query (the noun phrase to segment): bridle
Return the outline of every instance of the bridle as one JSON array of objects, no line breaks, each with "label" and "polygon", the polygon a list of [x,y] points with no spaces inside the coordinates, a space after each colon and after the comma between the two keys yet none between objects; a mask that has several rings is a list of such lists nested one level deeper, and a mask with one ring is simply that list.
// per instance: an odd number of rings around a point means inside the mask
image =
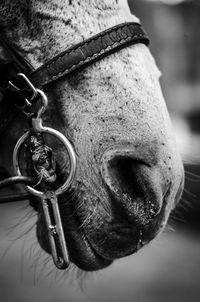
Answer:
[{"label": "bridle", "polygon": [[[23,111],[31,123],[30,129],[20,137],[15,146],[13,153],[13,165],[16,176],[4,179],[0,183],[0,189],[13,184],[20,183],[24,183],[28,193],[19,194],[8,196],[0,196],[0,203],[29,199],[33,195],[40,198],[48,232],[52,255],[55,265],[60,269],[65,269],[69,264],[69,258],[61,220],[57,196],[62,194],[70,189],[76,173],[76,156],[73,147],[67,138],[61,133],[55,129],[43,126],[42,121],[42,117],[48,105],[48,101],[44,91],[46,87],[64,76],[68,76],[117,51],[130,45],[141,43],[148,45],[149,39],[139,23],[130,22],[117,25],[69,48],[53,58],[36,70],[16,52],[12,46],[7,43],[4,36],[0,34],[0,42],[9,57],[8,63],[0,65],[0,91],[3,98],[0,104],[0,133],[4,133],[9,125],[14,119],[19,110]],[[44,135],[50,135],[61,141],[67,152],[69,160],[69,174],[62,184],[57,187],[51,187],[53,178],[49,176],[47,168],[44,168],[44,164],[49,167],[56,173],[55,166],[52,161],[53,151],[45,144]],[[31,165],[35,170],[35,178],[28,175],[22,175],[20,164],[20,155],[24,146],[31,140],[29,151],[33,163]],[[42,157],[43,162],[40,166],[39,162]],[[42,170],[42,178],[38,180],[41,175]]]},{"label": "bridle", "polygon": [[[69,257],[59,209],[57,196],[69,190],[74,179],[76,170],[76,156],[73,147],[67,138],[61,133],[55,129],[43,126],[42,121],[42,117],[48,105],[48,101],[46,96],[42,89],[64,76],[68,76],[77,71],[129,45],[140,43],[148,45],[149,41],[140,24],[130,22],[117,25],[69,48],[53,58],[36,70],[17,53],[12,46],[7,43],[5,37],[0,36],[0,42],[9,56],[9,62],[1,66],[0,75],[0,90],[3,97],[0,106],[0,132],[4,132],[9,124],[13,121],[14,117],[19,109],[24,112],[31,122],[30,129],[20,137],[15,146],[13,153],[13,165],[16,176],[0,181],[0,188],[20,182],[26,184],[26,189],[28,194],[8,196],[1,197],[0,202],[5,202],[29,199],[31,194],[40,198],[46,223],[53,260],[58,269],[64,269],[68,267],[69,263]],[[70,167],[68,176],[60,186],[53,189],[50,185],[53,177],[49,177],[47,168],[41,167],[40,161],[47,166],[56,173],[52,163],[52,151],[45,143],[43,135],[49,134],[62,142],[68,154]],[[29,139],[32,145],[29,149],[36,174],[35,180],[29,176],[23,176],[20,165],[20,155],[22,147],[26,144]],[[42,177],[39,181],[40,185],[38,190],[38,178],[41,174],[42,170]],[[39,104],[35,109],[35,103]],[[47,173],[48,177],[44,178]]]}]

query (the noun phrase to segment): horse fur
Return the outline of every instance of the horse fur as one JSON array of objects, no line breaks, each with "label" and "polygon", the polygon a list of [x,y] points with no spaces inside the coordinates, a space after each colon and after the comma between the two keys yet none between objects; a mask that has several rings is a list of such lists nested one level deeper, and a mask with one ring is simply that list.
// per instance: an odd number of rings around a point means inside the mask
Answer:
[{"label": "horse fur", "polygon": [[[78,232],[75,228],[76,222],[68,222],[70,211],[65,200],[62,210],[63,222],[66,236],[71,254],[71,260],[84,270],[96,270],[108,265],[112,260],[132,253],[137,250],[134,237],[137,232],[134,227],[127,236],[117,230],[125,225],[126,232],[134,223],[134,218],[141,227],[140,231],[148,234],[143,240],[143,245],[147,243],[159,233],[165,225],[171,211],[180,197],[183,185],[183,168],[181,159],[177,149],[173,131],[159,82],[160,72],[149,50],[145,45],[137,44],[118,51],[69,78],[64,77],[54,84],[47,87],[46,92],[49,97],[49,106],[48,111],[45,115],[45,124],[57,129],[66,135],[72,142],[77,155],[77,172],[74,187],[74,194],[73,205],[80,221],[82,237],[86,236],[87,240],[80,240]],[[71,1],[51,0],[44,1],[38,0],[27,1],[23,0],[3,0],[0,4],[1,17],[0,27],[10,44],[28,61],[37,69],[44,63],[68,47],[112,26],[123,22],[132,21],[138,22],[137,18],[131,14],[126,1],[102,0]],[[117,154],[134,159],[133,169],[136,176],[144,198],[135,199],[129,198],[123,194],[123,189],[118,187],[118,182],[110,178],[108,164]],[[19,116],[9,128],[1,145],[0,160],[12,175],[12,169],[8,155],[17,138],[21,135],[27,126],[27,122]],[[147,219],[146,200],[152,199],[155,195],[155,200],[150,201],[160,208],[160,213],[153,224]],[[45,231],[44,222],[40,214],[38,222],[38,238],[42,247],[49,252],[48,241]],[[113,205],[107,190],[115,191],[117,203]],[[98,260],[92,253],[93,248],[104,260]],[[148,162],[149,168],[140,166],[142,160]],[[6,59],[1,50],[1,60]],[[64,151],[58,147],[58,154]],[[150,186],[153,194],[146,189]]]}]

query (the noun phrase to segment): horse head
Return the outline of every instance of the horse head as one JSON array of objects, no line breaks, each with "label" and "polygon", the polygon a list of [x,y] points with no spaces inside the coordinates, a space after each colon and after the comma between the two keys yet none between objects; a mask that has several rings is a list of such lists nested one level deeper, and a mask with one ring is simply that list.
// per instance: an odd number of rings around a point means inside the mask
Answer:
[{"label": "horse head", "polygon": [[[84,270],[96,270],[106,267],[116,259],[134,253],[154,238],[165,226],[171,211],[179,200],[183,185],[183,166],[176,145],[170,120],[159,82],[160,73],[148,48],[142,44],[137,44],[122,49],[69,77],[63,77],[51,85],[47,85],[45,92],[49,98],[49,106],[44,118],[46,124],[62,132],[73,144],[77,157],[77,170],[71,193],[62,195],[60,199],[61,216],[71,261]],[[119,23],[130,21],[138,22],[137,18],[131,14],[125,1],[104,0],[86,1],[28,1],[4,0],[0,5],[1,14],[0,28],[9,43],[36,69],[66,48]],[[9,150],[28,123],[19,116],[9,125],[1,152],[1,160],[12,174],[9,159]],[[50,253],[49,243],[41,207],[38,205],[37,237],[42,248]],[[61,172],[64,178],[67,169],[63,164],[65,156],[62,146],[54,144]],[[5,50],[1,48],[0,61],[6,60]]]}]

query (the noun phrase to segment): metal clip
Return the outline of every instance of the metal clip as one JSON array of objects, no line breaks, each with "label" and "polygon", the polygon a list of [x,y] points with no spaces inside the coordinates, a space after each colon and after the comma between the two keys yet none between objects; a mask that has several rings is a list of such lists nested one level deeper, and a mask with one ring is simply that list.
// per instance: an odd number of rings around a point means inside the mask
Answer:
[{"label": "metal clip", "polygon": [[[69,257],[65,239],[63,228],[61,220],[60,213],[57,201],[57,197],[55,193],[51,191],[45,193],[45,195],[42,199],[42,206],[43,208],[46,225],[48,232],[49,236],[49,240],[51,248],[53,261],[57,268],[62,269],[66,269],[69,265]],[[52,209],[51,213],[50,211],[49,202],[50,202]]]},{"label": "metal clip", "polygon": [[[24,101],[25,102],[24,105],[20,106],[15,104],[16,107],[21,110],[24,111],[25,109],[26,108],[31,106],[31,102],[29,102],[29,101],[26,97]],[[16,86],[10,81],[9,80],[9,85],[10,89],[15,90],[17,92],[21,91],[19,90],[21,89]]]},{"label": "metal clip", "polygon": [[[30,108],[32,105],[31,101],[36,97],[38,92],[36,88],[34,86],[26,76],[26,75],[22,73],[18,73],[17,75],[23,78],[23,79],[32,92],[32,95],[29,101],[26,97],[24,100],[24,105],[20,106],[19,105],[15,105],[18,109],[22,110],[26,115],[30,116],[31,114],[27,111],[24,109]],[[9,82],[9,87],[13,90],[20,92],[21,89],[15,85],[10,81]]]},{"label": "metal clip", "polygon": [[[41,198],[45,219],[48,231],[49,238],[53,260],[55,264],[59,269],[63,269],[67,267],[69,263],[69,259],[62,224],[58,205],[57,200],[57,196],[63,193],[68,190],[71,185],[75,175],[76,169],[76,156],[73,148],[71,144],[67,138],[63,134],[56,130],[52,128],[46,127],[42,125],[42,115],[46,109],[48,102],[47,98],[43,91],[36,89],[38,95],[40,95],[42,103],[36,115],[36,118],[32,118],[32,125],[33,129],[25,133],[20,137],[15,146],[13,153],[13,163],[15,174],[22,177],[19,161],[21,148],[29,137],[35,132],[38,132],[44,134],[48,134],[53,136],[62,142],[68,154],[70,163],[70,171],[68,177],[61,186],[56,189],[55,192],[43,192],[36,189],[32,187],[27,185],[26,187],[29,192],[34,195]],[[49,203],[51,204],[52,210],[50,211]],[[50,216],[53,214],[53,217]]]}]

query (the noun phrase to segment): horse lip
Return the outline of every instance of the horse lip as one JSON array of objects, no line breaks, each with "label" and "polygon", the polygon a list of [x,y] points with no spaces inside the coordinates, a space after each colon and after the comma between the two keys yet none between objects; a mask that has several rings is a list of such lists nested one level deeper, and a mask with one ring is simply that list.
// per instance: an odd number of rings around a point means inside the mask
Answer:
[{"label": "horse lip", "polygon": [[[86,271],[95,271],[104,268],[108,266],[112,263],[112,259],[107,259],[103,257],[94,249],[86,235],[86,231],[82,228],[80,229],[81,222],[79,221],[78,216],[74,211],[71,205],[66,208],[68,208],[68,217],[71,216],[70,222],[64,222],[64,232],[70,261],[74,263],[79,269]],[[43,214],[42,213],[42,208],[40,205],[37,209],[38,215],[37,230],[37,234],[38,240],[42,248],[49,254],[51,254],[51,251],[48,238],[48,232],[47,232]],[[63,220],[62,215],[61,218]]]},{"label": "horse lip", "polygon": [[[88,271],[93,271],[97,270],[102,269],[110,265],[115,259],[132,254],[138,249],[135,245],[125,253],[124,252],[118,253],[118,250],[115,254],[112,251],[108,254],[99,246],[95,244],[88,234],[87,230],[84,228],[80,228],[81,223],[79,220],[77,213],[74,213],[74,209],[69,205],[69,215],[73,212],[73,219],[70,223],[70,227],[64,227],[64,231],[66,235],[66,239],[70,260],[72,262],[78,267],[83,270]],[[44,227],[39,222],[37,232],[39,241],[41,245],[46,252],[51,253],[50,246],[48,246],[48,242],[47,233]],[[119,234],[120,229],[120,236],[126,236],[130,229],[128,225],[122,229],[119,224],[111,226],[109,230]],[[38,212],[40,218],[44,224],[44,218],[41,211],[41,207],[39,207]]]},{"label": "horse lip", "polygon": [[[118,225],[114,225],[116,226],[111,226],[107,232],[107,241],[105,242],[112,242],[113,244],[113,248],[108,250],[100,245],[95,243],[92,239],[87,236],[87,240],[89,243],[92,249],[97,255],[106,260],[110,260],[110,261],[130,255],[136,252],[143,246],[142,239],[142,233],[136,226],[134,229],[130,227],[132,226],[125,227]],[[112,234],[109,239],[109,233],[111,232]],[[116,244],[118,245],[117,249],[115,251]],[[120,244],[118,243],[121,242]]]},{"label": "horse lip", "polygon": [[[107,258],[102,255],[97,249],[95,249],[91,241],[86,235],[86,233],[84,229],[81,230],[83,231],[73,238],[70,239],[67,243],[70,260],[78,267],[83,270],[88,271],[96,271],[107,267],[112,263],[114,259]],[[88,249],[83,249],[82,247],[84,244],[87,248]],[[78,231],[77,225],[76,227],[76,231]],[[74,243],[75,247],[73,248],[72,246]]]},{"label": "horse lip", "polygon": [[[125,253],[124,251],[120,252],[120,251],[112,254],[105,252],[100,246],[95,244],[87,231],[84,227],[80,229],[81,222],[78,215],[74,210],[72,204],[70,207],[73,213],[75,220],[76,220],[75,231],[78,236],[74,236],[74,238],[71,238],[71,242],[74,241],[78,241],[74,244],[80,247],[84,241],[84,245],[88,246],[89,252],[87,253],[92,253],[97,263],[92,265],[96,265],[95,270],[104,268],[111,264],[115,259],[130,255],[137,251],[140,247],[139,248],[140,242],[140,236],[141,234],[136,225],[133,231],[133,225],[131,224],[118,223],[110,225],[108,231],[109,233],[112,232],[117,236],[121,238],[126,238],[126,240],[130,242],[132,241],[131,246]],[[84,250],[81,251],[81,247],[77,252],[79,259],[74,259],[72,256],[71,260],[80,268],[87,270],[93,270],[92,267],[87,266],[82,266],[82,263],[78,262],[84,253]],[[69,251],[71,255],[74,255],[74,252],[71,248]],[[133,245],[133,237],[135,242]],[[114,237],[114,242],[116,239]]]},{"label": "horse lip", "polygon": [[[136,241],[132,245],[128,243],[128,239],[124,241],[128,244],[128,249],[126,252],[122,251],[115,251],[112,255],[112,252],[107,252],[100,246],[94,242],[93,238],[90,238],[90,235],[86,228],[80,228],[81,222],[79,219],[78,213],[75,211],[74,204],[74,195],[69,203],[65,201],[70,199],[70,195],[65,194],[59,197],[59,203],[68,217],[62,216],[62,208],[61,211],[61,218],[63,222],[64,226],[64,232],[66,235],[67,246],[69,251],[70,259],[73,263],[81,269],[87,271],[92,271],[101,269],[106,267],[110,265],[114,259],[120,258],[134,253],[139,249],[141,244],[138,230],[138,235],[131,237]],[[109,227],[109,231],[115,231],[116,233],[119,231],[121,237],[126,236],[126,233],[128,233],[130,224],[122,230],[120,232],[120,224],[111,226],[112,230]],[[44,241],[48,241],[48,238],[45,239],[46,233],[45,235],[44,226],[39,228],[43,228],[42,232],[40,236],[40,243],[47,252],[50,253],[50,250],[46,245]],[[39,207],[38,211],[41,215],[41,207]],[[112,242],[117,242],[115,237]],[[78,188],[74,188],[76,192]],[[110,238],[112,239],[112,235]]]}]

